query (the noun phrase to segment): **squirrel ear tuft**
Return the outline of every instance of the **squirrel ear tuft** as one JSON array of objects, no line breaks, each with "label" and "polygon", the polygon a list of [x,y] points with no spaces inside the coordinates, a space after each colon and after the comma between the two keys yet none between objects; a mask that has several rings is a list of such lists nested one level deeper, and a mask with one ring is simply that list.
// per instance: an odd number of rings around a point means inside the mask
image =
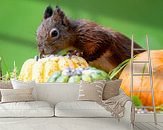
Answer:
[{"label": "squirrel ear tuft", "polygon": [[57,6],[56,4],[56,9],[59,8],[58,4]]},{"label": "squirrel ear tuft", "polygon": [[51,6],[48,6],[45,10],[44,15],[44,19],[46,19],[52,16],[53,12],[53,8],[52,10]]},{"label": "squirrel ear tuft", "polygon": [[62,18],[64,17],[64,12],[58,7],[60,6],[56,6],[56,9],[54,11],[54,15],[58,16]]},{"label": "squirrel ear tuft", "polygon": [[69,24],[69,20],[68,19],[65,15],[63,11],[57,6],[56,5],[56,9],[54,11],[54,18],[56,21],[60,21],[62,25],[66,26],[67,25]]}]

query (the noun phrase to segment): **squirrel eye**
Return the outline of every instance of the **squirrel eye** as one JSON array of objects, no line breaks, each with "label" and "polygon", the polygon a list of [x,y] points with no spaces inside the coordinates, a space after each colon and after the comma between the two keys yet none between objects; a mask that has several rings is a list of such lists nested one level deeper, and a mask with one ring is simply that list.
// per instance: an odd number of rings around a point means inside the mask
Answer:
[{"label": "squirrel eye", "polygon": [[59,32],[58,29],[54,28],[50,31],[50,36],[53,37],[57,38],[59,36]]}]

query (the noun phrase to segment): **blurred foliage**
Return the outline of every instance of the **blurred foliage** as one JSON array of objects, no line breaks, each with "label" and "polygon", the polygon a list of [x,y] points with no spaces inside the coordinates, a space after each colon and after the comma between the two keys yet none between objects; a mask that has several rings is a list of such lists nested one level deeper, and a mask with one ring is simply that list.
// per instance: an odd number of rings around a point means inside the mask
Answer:
[{"label": "blurred foliage", "polygon": [[2,59],[3,66],[2,66],[4,73],[12,70],[13,61],[16,61],[18,69],[20,69],[23,62],[30,57],[38,54],[37,50],[36,41],[36,31],[42,19],[44,10],[46,6],[51,5],[54,7],[58,5],[62,8],[69,17],[75,19],[88,19],[96,22],[106,27],[110,27],[130,37],[134,34],[136,42],[143,46],[145,45],[145,34],[148,33],[150,42],[151,49],[159,49],[163,48],[163,36],[162,38],[163,30],[163,11],[162,4],[163,6],[163,1],[159,0],[154,1],[150,0],[134,0],[136,1],[126,0],[121,1],[117,0],[101,0],[103,1],[95,0],[34,0],[1,0],[0,9],[0,55]]},{"label": "blurred foliage", "polygon": [[139,97],[137,96],[132,96],[132,101],[135,106],[138,107],[142,106],[142,103]]}]

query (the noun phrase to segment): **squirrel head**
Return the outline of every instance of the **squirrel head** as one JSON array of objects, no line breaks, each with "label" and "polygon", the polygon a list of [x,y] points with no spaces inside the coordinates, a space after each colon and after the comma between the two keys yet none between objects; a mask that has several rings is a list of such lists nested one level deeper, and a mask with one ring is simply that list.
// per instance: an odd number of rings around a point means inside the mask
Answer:
[{"label": "squirrel head", "polygon": [[38,48],[40,52],[40,55],[53,54],[61,50],[71,46],[72,42],[74,38],[73,31],[71,28],[70,21],[65,15],[63,11],[62,11],[57,5],[55,10],[54,10],[49,6],[45,9],[43,20],[41,24],[38,28],[37,32],[37,36]]}]

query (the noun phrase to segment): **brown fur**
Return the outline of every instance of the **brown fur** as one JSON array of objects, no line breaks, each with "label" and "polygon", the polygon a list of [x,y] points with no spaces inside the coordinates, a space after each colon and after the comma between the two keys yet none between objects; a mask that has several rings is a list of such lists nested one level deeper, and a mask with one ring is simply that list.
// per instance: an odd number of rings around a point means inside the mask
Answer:
[{"label": "brown fur", "polygon": [[[57,52],[68,47],[73,47],[77,49],[82,52],[83,52],[83,56],[91,65],[104,70],[109,71],[111,70],[126,59],[130,58],[131,48],[131,40],[122,34],[118,32],[116,32],[110,29],[107,29],[103,27],[96,24],[96,23],[84,20],[80,20],[76,21],[71,20],[66,17],[61,9],[57,7],[54,11],[49,11],[51,8],[48,7],[48,11],[46,10],[44,15],[44,19],[39,28],[37,32],[38,46],[39,50],[41,54],[53,54]],[[57,28],[58,29],[60,33],[58,38],[51,37],[49,33],[53,28]],[[138,44],[134,43],[135,48],[141,48]],[[135,54],[142,52],[143,51],[136,51]],[[52,14],[50,13],[53,12]]]}]

